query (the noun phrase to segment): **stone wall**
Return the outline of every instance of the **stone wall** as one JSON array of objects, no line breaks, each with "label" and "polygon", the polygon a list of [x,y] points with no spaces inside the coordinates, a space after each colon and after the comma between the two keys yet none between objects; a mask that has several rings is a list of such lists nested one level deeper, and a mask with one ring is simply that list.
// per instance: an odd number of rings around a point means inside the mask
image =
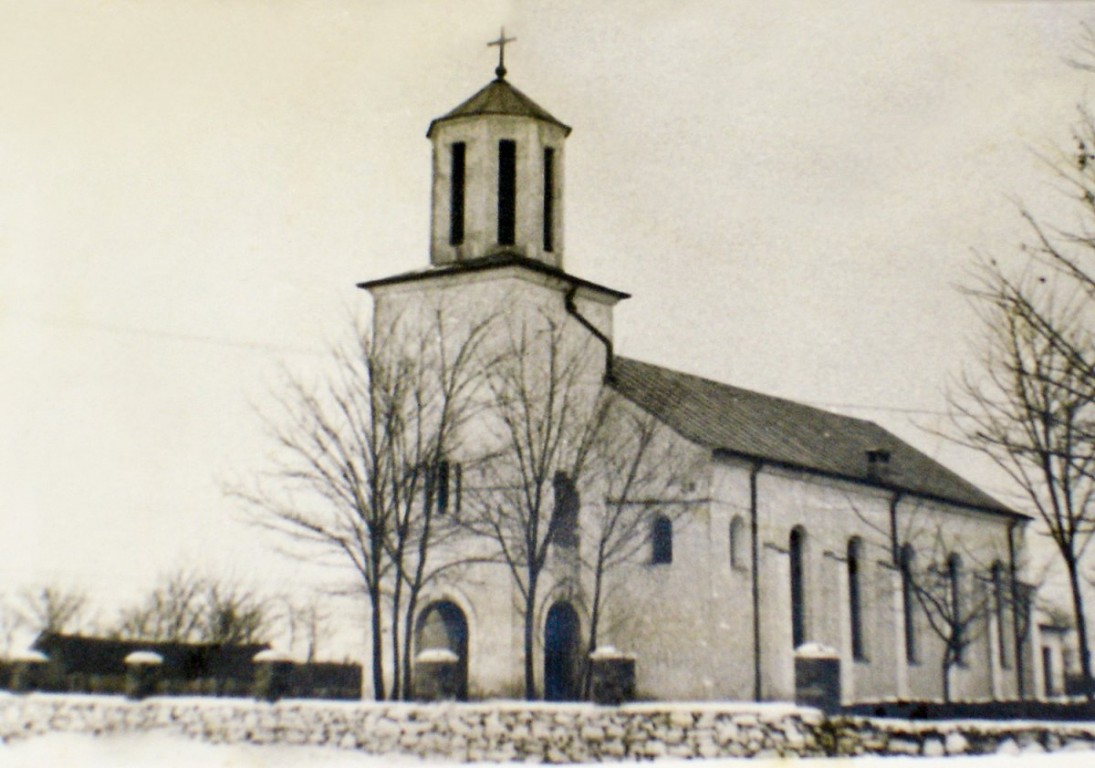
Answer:
[{"label": "stone wall", "polygon": [[0,738],[6,741],[59,731],[96,734],[161,731],[216,743],[325,745],[374,753],[404,753],[449,760],[566,762],[632,760],[669,756],[684,757],[891,754],[1033,753],[1061,749],[1095,749],[1095,725],[965,722],[924,723],[856,718],[825,719],[819,711],[782,705],[626,705],[620,708],[516,703],[415,705],[285,700],[272,705],[251,700],[163,698],[134,702],[119,697],[33,694],[24,696],[0,695]]}]

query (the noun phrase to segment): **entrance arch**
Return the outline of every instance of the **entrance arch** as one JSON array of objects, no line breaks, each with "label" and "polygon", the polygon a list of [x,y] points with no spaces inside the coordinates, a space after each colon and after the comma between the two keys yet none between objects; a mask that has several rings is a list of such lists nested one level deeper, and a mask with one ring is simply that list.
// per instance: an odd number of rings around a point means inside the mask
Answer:
[{"label": "entrance arch", "polygon": [[544,700],[549,701],[571,701],[579,698],[580,648],[581,643],[579,616],[570,602],[558,601],[548,611],[544,633]]},{"label": "entrance arch", "polygon": [[420,613],[417,621],[415,638],[416,656],[425,650],[442,649],[451,651],[458,657],[457,686],[457,699],[467,700],[468,662],[468,625],[463,611],[451,601],[438,601],[429,605]]}]

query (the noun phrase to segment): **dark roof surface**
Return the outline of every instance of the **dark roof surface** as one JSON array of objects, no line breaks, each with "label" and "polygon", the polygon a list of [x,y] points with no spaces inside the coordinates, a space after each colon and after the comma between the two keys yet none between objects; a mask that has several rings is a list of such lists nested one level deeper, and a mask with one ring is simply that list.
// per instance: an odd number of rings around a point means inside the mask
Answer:
[{"label": "dark roof surface", "polygon": [[[708,449],[909,492],[925,497],[1025,518],[873,422],[854,418],[618,356],[613,363],[614,386],[621,394],[689,440]],[[891,455],[882,482],[868,476],[867,450],[886,449]]]},{"label": "dark roof surface", "polygon": [[431,137],[434,127],[440,122],[463,117],[493,114],[526,117],[537,119],[557,125],[563,129],[567,136],[571,132],[571,128],[555,118],[518,89],[503,79],[495,79],[471,97],[446,114],[432,121],[426,134]]},{"label": "dark roof surface", "polygon": [[519,266],[537,272],[555,277],[568,283],[591,289],[608,295],[618,300],[629,298],[629,294],[594,283],[571,275],[560,269],[539,261],[525,257],[517,253],[506,251],[478,258],[436,265],[423,269],[358,283],[357,287],[368,290],[374,287],[430,279],[446,275],[484,271],[512,266]]}]

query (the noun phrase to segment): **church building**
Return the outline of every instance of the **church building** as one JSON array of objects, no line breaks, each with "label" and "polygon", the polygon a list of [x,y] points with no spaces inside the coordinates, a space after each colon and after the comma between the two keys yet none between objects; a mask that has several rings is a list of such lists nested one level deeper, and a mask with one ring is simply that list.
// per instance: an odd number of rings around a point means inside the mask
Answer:
[{"label": "church building", "polygon": [[[949,696],[959,700],[1009,699],[1041,690],[1028,591],[1020,580],[1024,533],[1030,518],[1010,509],[886,430],[872,423],[617,355],[613,347],[613,307],[629,295],[567,272],[565,257],[566,141],[571,129],[509,82],[503,60],[489,84],[429,125],[427,136],[432,146],[432,197],[429,266],[359,284],[373,296],[375,327],[387,327],[430,306],[458,307],[465,323],[497,315],[503,324],[547,322],[575,347],[588,351],[581,381],[613,393],[634,412],[654,419],[676,454],[696,457],[684,513],[664,516],[651,507],[642,544],[617,572],[612,602],[606,606],[597,644],[634,656],[637,697],[658,700],[794,701],[796,649],[830,649],[839,659],[843,702],[942,699],[945,666]],[[504,565],[484,564],[428,586],[419,610],[419,651],[442,644],[459,658],[462,698],[521,697],[525,664],[519,599]],[[573,560],[555,553],[547,561],[534,617],[537,688],[546,699],[576,698],[573,673],[589,649],[582,646],[592,611],[589,577],[578,574]],[[585,547],[582,507],[594,496],[585,494],[576,510],[578,547]],[[474,484],[466,471],[464,494]]]}]

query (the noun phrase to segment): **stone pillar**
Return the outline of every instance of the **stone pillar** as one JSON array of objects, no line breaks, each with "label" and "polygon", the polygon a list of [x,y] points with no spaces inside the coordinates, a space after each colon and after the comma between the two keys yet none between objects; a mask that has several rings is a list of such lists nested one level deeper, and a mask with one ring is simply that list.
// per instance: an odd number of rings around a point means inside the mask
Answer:
[{"label": "stone pillar", "polygon": [[133,699],[142,699],[155,694],[161,677],[163,658],[159,654],[149,651],[135,651],[127,655],[124,660],[126,668],[126,680],[125,689],[127,697]]},{"label": "stone pillar", "polygon": [[43,653],[36,650],[26,650],[11,657],[12,668],[10,688],[13,692],[23,693],[40,690],[44,685],[49,658]]},{"label": "stone pillar", "polygon": [[451,650],[441,648],[425,649],[416,656],[414,674],[414,693],[416,699],[428,701],[456,700],[460,694],[460,683],[459,656]]},{"label": "stone pillar", "polygon": [[841,704],[841,661],[839,653],[833,649],[816,643],[805,643],[795,651],[795,701],[798,705],[815,707],[829,714],[839,712]]},{"label": "stone pillar", "polygon": [[602,705],[617,705],[634,700],[636,683],[636,664],[634,655],[622,653],[612,646],[601,646],[590,654],[591,672],[591,697],[593,702]]},{"label": "stone pillar", "polygon": [[292,657],[288,655],[272,649],[268,649],[258,653],[253,657],[254,673],[254,686],[253,691],[255,698],[273,702],[286,697],[291,694],[291,680],[294,664]]}]

